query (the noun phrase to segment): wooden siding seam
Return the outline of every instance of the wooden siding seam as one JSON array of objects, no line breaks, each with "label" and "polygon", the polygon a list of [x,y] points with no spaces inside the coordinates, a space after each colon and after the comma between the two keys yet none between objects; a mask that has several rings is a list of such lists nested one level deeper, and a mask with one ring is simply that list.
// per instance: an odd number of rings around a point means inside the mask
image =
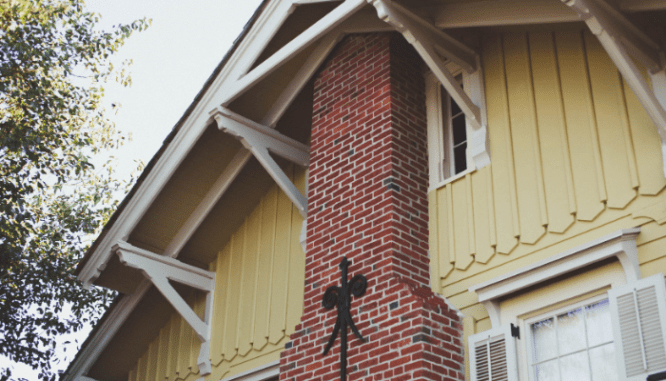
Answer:
[{"label": "wooden siding seam", "polygon": [[[513,140],[511,132],[512,128],[511,123],[511,112],[508,102],[506,106],[507,140],[508,147],[507,152],[508,160],[509,188],[512,207],[513,218],[512,218],[514,234],[514,238],[519,238],[521,229],[519,218],[517,188],[515,172],[515,167],[513,151]],[[508,84],[506,64],[505,47],[504,35],[500,35],[500,39],[502,67],[504,80],[505,99],[509,100],[508,88]]]},{"label": "wooden siding seam", "polygon": [[536,178],[537,187],[537,191],[539,202],[541,226],[545,227],[549,224],[544,181],[541,147],[539,137],[539,122],[537,116],[536,101],[536,97],[534,85],[534,77],[532,61],[532,54],[530,44],[530,34],[528,33],[526,37],[527,42],[526,46],[527,50],[527,60],[529,80],[530,85],[528,89],[530,93],[529,95],[531,99],[530,115],[534,127],[533,130],[533,142],[535,153],[535,164],[537,179]]},{"label": "wooden siding seam", "polygon": [[561,131],[563,141],[562,150],[563,158],[565,163],[564,167],[568,194],[569,208],[569,212],[574,215],[574,223],[577,212],[577,202],[575,194],[571,156],[569,142],[568,129],[569,127],[566,119],[566,115],[564,105],[564,98],[561,69],[559,63],[560,62],[555,33],[551,33],[554,50],[553,51],[555,56],[555,68],[557,79],[560,109],[560,113],[562,118],[563,127]]},{"label": "wooden siding seam", "polygon": [[487,190],[488,204],[488,215],[489,227],[490,243],[496,254],[497,240],[497,235],[495,219],[494,196],[494,188],[493,186],[492,171],[489,167],[486,171]]},{"label": "wooden siding seam", "polygon": [[468,206],[467,204],[468,225],[469,253],[473,258],[472,263],[475,259],[476,249],[475,235],[474,216],[474,206],[472,190],[472,177],[469,172],[465,177],[466,184],[467,198]]},{"label": "wooden siding seam", "polygon": [[592,139],[592,143],[594,154],[595,163],[597,170],[597,183],[600,201],[605,204],[608,199],[605,178],[603,171],[603,166],[599,138],[596,111],[594,105],[594,97],[592,85],[588,51],[588,45],[586,42],[586,32],[581,32],[581,37],[583,49],[583,56],[587,81],[587,87],[589,96],[588,103],[588,109],[591,116],[590,119],[590,128]]},{"label": "wooden siding seam", "polygon": [[635,152],[633,146],[633,137],[631,133],[630,123],[625,90],[624,81],[620,73],[618,71],[617,75],[619,83],[619,91],[618,96],[620,99],[621,106],[620,111],[622,115],[622,128],[624,136],[624,141],[627,152],[629,171],[631,180],[632,188],[638,191],[640,184],[638,174],[638,166]]},{"label": "wooden siding seam", "polygon": [[[275,194],[274,201],[274,208],[272,212],[272,243],[270,255],[270,271],[268,275],[269,279],[267,293],[268,293],[267,300],[267,305],[272,307],[273,291],[273,272],[275,257],[276,236],[277,214],[277,190],[273,193]],[[272,309],[270,307],[268,311],[269,316],[266,322],[266,326],[267,342],[270,335],[270,324],[271,320],[270,315],[272,313]]]}]

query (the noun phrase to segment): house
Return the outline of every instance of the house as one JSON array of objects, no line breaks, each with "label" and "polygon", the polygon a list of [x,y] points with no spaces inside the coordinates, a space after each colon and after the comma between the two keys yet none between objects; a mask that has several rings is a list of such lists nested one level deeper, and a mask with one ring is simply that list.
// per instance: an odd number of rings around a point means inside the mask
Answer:
[{"label": "house", "polygon": [[[227,380],[329,380],[344,378],[368,380],[630,380],[664,379],[666,368],[666,149],[665,1],[661,0],[367,0],[266,0],[176,127],[77,269],[80,280],[121,292],[63,377],[66,381]],[[352,305],[348,315],[336,312],[336,306]]]}]

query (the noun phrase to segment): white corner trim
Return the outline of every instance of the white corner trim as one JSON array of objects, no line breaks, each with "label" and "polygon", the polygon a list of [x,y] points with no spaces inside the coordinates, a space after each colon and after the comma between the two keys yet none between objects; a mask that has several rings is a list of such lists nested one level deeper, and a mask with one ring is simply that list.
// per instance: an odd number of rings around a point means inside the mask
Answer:
[{"label": "white corner trim", "polygon": [[[211,374],[212,370],[212,365],[209,358],[211,335],[211,328],[213,308],[213,296],[215,284],[215,273],[186,264],[172,258],[156,254],[136,247],[126,242],[119,242],[111,249],[119,255],[121,263],[133,268],[139,269],[153,284],[192,328],[201,342],[200,352],[197,362],[201,375]],[[201,319],[178,293],[169,282],[169,280],[190,286],[206,292],[206,297],[204,319]]]},{"label": "white corner trim", "polygon": [[279,376],[279,370],[280,362],[281,361],[278,360],[262,365],[250,370],[240,373],[239,374],[221,379],[220,381],[262,381],[267,379],[271,377]]},{"label": "white corner trim", "polygon": [[474,292],[478,295],[478,299],[488,311],[493,327],[501,327],[501,320],[499,314],[499,302],[502,297],[527,288],[609,258],[616,257],[621,263],[628,283],[640,279],[640,273],[636,243],[636,238],[640,232],[640,227],[618,231],[574,248],[495,278],[468,288],[469,292]]},{"label": "white corner trim", "polygon": [[221,106],[211,112],[220,130],[231,134],[239,138],[244,146],[249,149],[294,204],[305,219],[307,215],[307,200],[270,155],[269,151],[306,168],[309,164],[309,147],[280,133],[275,130],[257,123],[256,123]]}]

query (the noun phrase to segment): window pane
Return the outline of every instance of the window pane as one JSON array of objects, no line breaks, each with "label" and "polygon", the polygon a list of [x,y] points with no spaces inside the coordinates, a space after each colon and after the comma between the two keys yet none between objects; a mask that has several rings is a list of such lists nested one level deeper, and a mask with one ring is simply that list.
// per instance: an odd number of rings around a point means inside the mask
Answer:
[{"label": "window pane", "polygon": [[540,364],[535,367],[536,381],[560,381],[557,363],[557,359],[541,364]]},{"label": "window pane", "polygon": [[559,350],[560,356],[586,347],[586,342],[585,329],[583,317],[583,309],[580,308],[558,316],[558,336]]},{"label": "window pane", "polygon": [[531,325],[533,344],[533,354],[534,362],[538,362],[556,357],[557,355],[556,336],[555,332],[554,319],[550,318],[533,324]]},{"label": "window pane", "polygon": [[459,144],[467,140],[466,135],[465,116],[462,114],[452,119],[453,136],[454,146]]},{"label": "window pane", "polygon": [[586,351],[563,357],[560,360],[560,367],[562,380],[573,381],[590,381],[588,360]]},{"label": "window pane", "polygon": [[454,149],[455,171],[456,174],[466,170],[467,166],[466,165],[466,148],[467,144],[465,143],[455,148]]},{"label": "window pane", "polygon": [[451,102],[450,100],[451,106],[451,115],[454,116],[462,112],[461,108],[459,107],[455,101],[451,98]]},{"label": "window pane", "polygon": [[616,362],[615,363],[614,344],[610,343],[598,348],[591,349],[589,353],[592,371],[592,381],[618,381]]},{"label": "window pane", "polygon": [[607,342],[612,341],[612,328],[609,307],[609,301],[605,300],[598,303],[588,306],[585,308],[587,323],[588,346],[595,346]]}]

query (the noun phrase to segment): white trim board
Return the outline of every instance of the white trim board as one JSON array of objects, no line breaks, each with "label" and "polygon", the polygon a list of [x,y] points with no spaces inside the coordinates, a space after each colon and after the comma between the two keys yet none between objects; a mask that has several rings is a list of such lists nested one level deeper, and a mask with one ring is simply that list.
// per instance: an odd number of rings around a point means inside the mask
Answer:
[{"label": "white trim board", "polygon": [[262,365],[250,370],[228,377],[222,379],[219,381],[262,381],[267,379],[271,377],[279,376],[279,370],[280,362],[281,361],[278,360]]},{"label": "white trim board", "polygon": [[479,302],[486,307],[493,327],[501,327],[499,300],[503,297],[535,285],[541,284],[549,280],[606,259],[616,257],[622,265],[628,283],[640,279],[640,273],[636,243],[636,238],[640,232],[640,228],[631,228],[616,232],[565,251],[561,253],[471,287],[467,290],[477,293]]}]

